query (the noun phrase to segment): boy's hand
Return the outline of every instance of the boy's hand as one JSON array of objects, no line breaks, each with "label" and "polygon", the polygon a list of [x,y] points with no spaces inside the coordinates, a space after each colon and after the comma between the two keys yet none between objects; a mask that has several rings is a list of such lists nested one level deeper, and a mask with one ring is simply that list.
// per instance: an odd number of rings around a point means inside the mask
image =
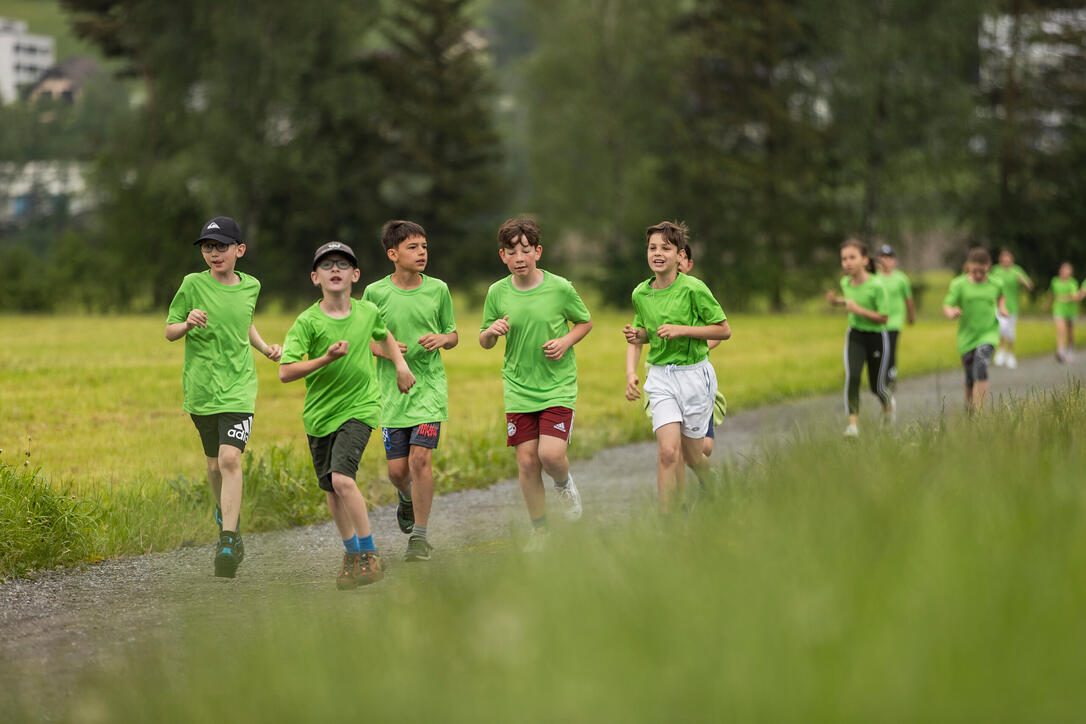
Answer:
[{"label": "boy's hand", "polygon": [[[433,351],[442,347],[447,341],[447,335],[432,333],[430,334],[426,334],[419,338],[418,343],[428,351]],[[404,350],[407,348],[404,344]]]},{"label": "boy's hand", "polygon": [[277,344],[267,346],[266,357],[273,362],[278,362],[282,356],[282,347]]},{"label": "boy's hand", "polygon": [[190,329],[196,327],[207,328],[207,314],[205,311],[198,309],[192,309],[187,317],[186,322]]},{"label": "boy's hand", "polygon": [[641,396],[641,392],[639,388],[639,377],[635,374],[628,374],[625,394],[628,401],[633,401],[639,399]]},{"label": "boy's hand", "polygon": [[406,364],[401,368],[397,368],[397,387],[401,393],[406,394],[416,382],[415,377]]},{"label": "boy's hand", "polygon": [[665,340],[674,339],[683,336],[681,333],[681,325],[665,324],[659,326],[657,329],[657,336]]},{"label": "boy's hand", "polygon": [[963,311],[958,307],[944,307],[944,315],[949,319],[956,319],[960,317]]},{"label": "boy's hand", "polygon": [[629,324],[626,324],[623,329],[623,333],[628,343],[633,344],[639,344],[644,342],[641,336],[642,328],[636,328]]},{"label": "boy's hand", "polygon": [[496,336],[502,336],[508,333],[510,329],[510,325],[508,319],[508,314],[500,319],[495,320],[487,329],[487,333]]},{"label": "boy's hand", "polygon": [[561,338],[556,338],[545,342],[542,346],[545,356],[552,361],[557,361],[561,359],[570,346],[568,343]]},{"label": "boy's hand", "polygon": [[836,292],[832,290],[829,290],[826,295],[827,300],[831,305],[836,304],[838,300]]},{"label": "boy's hand", "polygon": [[338,359],[344,356],[348,353],[349,343],[345,340],[341,340],[329,346],[327,353],[328,357],[332,360]]}]

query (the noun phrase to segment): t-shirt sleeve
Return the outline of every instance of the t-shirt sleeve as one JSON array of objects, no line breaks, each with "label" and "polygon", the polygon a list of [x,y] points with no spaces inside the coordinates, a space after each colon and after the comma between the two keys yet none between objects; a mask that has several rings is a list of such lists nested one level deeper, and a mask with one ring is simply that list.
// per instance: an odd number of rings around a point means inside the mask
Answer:
[{"label": "t-shirt sleeve", "polygon": [[880,283],[875,286],[874,293],[875,311],[881,314],[889,314],[889,296],[885,285]]},{"label": "t-shirt sleeve", "polygon": [[1032,284],[1032,280],[1029,276],[1024,269],[1019,266],[1015,265],[1014,270],[1020,280],[1024,280],[1027,284]]},{"label": "t-shirt sleeve", "polygon": [[694,293],[693,298],[694,308],[697,318],[706,325],[715,324],[726,320],[726,316],[723,311],[720,305],[712,294],[708,287],[703,284],[694,288]]},{"label": "t-shirt sleeve", "polygon": [[252,277],[255,288],[253,291],[253,312],[250,319],[250,325],[255,321],[255,311],[257,303],[261,289],[261,284],[259,280]]},{"label": "t-shirt sleeve", "polygon": [[446,334],[450,334],[456,330],[456,323],[451,295],[447,286],[442,288],[439,304],[438,317],[441,328],[441,333]]},{"label": "t-shirt sleeve", "polygon": [[960,306],[960,285],[953,281],[952,281],[949,287],[943,302],[943,307],[955,307]]},{"label": "t-shirt sleeve", "polygon": [[495,321],[500,317],[499,313],[497,295],[493,287],[488,290],[484,303],[483,316],[482,323],[480,327],[480,331],[484,331]]},{"label": "t-shirt sleeve", "polygon": [[562,312],[567,320],[576,324],[590,321],[591,317],[587,308],[580,296],[573,285],[569,282],[567,289],[566,304]]},{"label": "t-shirt sleeve", "polygon": [[384,341],[388,336],[388,330],[383,315],[376,305],[372,305],[374,313],[373,329],[371,333],[371,339],[378,341]]},{"label": "t-shirt sleeve", "polygon": [[170,304],[168,313],[167,324],[171,324],[186,321],[188,315],[192,308],[189,299],[189,286],[186,278],[181,285]]},{"label": "t-shirt sleeve", "polygon": [[903,274],[902,279],[904,292],[904,296],[907,300],[913,298],[913,293],[910,280],[908,276]]},{"label": "t-shirt sleeve", "polygon": [[312,339],[310,327],[302,318],[297,318],[287,333],[284,340],[281,364],[303,361],[308,353]]},{"label": "t-shirt sleeve", "polygon": [[632,326],[636,328],[644,328],[645,325],[639,305],[635,288],[635,292],[631,294],[631,302],[634,309],[634,318]]}]

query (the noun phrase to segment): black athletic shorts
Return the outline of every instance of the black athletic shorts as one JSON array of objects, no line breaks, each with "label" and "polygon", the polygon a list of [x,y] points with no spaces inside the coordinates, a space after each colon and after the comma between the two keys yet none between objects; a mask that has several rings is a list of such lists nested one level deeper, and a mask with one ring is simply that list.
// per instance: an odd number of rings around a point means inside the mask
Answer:
[{"label": "black athletic shorts", "polygon": [[386,460],[400,459],[408,456],[410,445],[418,446],[430,449],[436,449],[439,443],[441,422],[423,423],[412,427],[400,428],[383,428],[383,440],[386,453]]},{"label": "black athletic shorts", "polygon": [[315,472],[321,489],[329,492],[333,492],[332,473],[338,473],[355,479],[362,454],[373,429],[367,424],[357,419],[352,418],[343,423],[335,432],[320,438],[307,435]]},{"label": "black athletic shorts", "polygon": [[990,344],[983,344],[965,354],[961,358],[965,375],[965,385],[970,388],[974,386],[975,382],[988,380],[988,368],[994,353],[994,346]]},{"label": "black athletic shorts", "polygon": [[208,458],[218,458],[220,445],[227,445],[234,446],[243,452],[249,437],[253,420],[253,413],[244,413],[225,412],[209,415],[189,414],[199,433],[205,454]]}]

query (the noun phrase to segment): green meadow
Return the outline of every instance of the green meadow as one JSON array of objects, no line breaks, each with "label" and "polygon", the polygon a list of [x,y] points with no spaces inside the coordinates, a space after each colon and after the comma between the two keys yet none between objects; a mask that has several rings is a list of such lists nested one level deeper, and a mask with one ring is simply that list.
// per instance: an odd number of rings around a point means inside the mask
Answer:
[{"label": "green meadow", "polygon": [[[0,316],[0,438],[0,460],[7,480],[38,470],[28,498],[10,495],[0,502],[0,519],[26,532],[25,542],[13,535],[0,545],[0,575],[96,557],[171,548],[209,537],[209,507],[198,436],[180,404],[183,343],[164,340],[164,318],[153,316]],[[844,315],[815,312],[783,315],[732,315],[733,338],[711,354],[732,412],[782,400],[840,388]],[[460,312],[460,346],[444,354],[450,383],[450,417],[434,464],[440,492],[480,486],[516,473],[513,455],[506,450],[500,374],[503,344],[488,352],[477,345],[479,312]],[[300,417],[305,388],[300,381],[287,385],[278,382],[276,365],[258,356],[259,392],[253,433],[246,455],[245,530],[268,529],[325,520],[313,481]],[[620,330],[631,316],[625,312],[596,309],[594,331],[577,347],[580,390],[571,456],[584,457],[605,447],[652,437],[640,407],[623,399],[625,343]],[[955,325],[940,318],[922,318],[902,335],[899,367],[903,376],[958,367],[954,343]],[[55,539],[46,515],[29,518],[40,522],[30,526],[21,512],[37,506],[70,508],[74,529],[85,533],[66,553],[33,554],[35,540]],[[379,445],[369,446],[358,478],[369,501],[377,505],[392,498]],[[1020,324],[1019,352],[1027,356],[1051,350],[1054,336],[1047,319],[1024,319]],[[294,317],[293,313],[258,314],[256,322],[266,340],[281,341]]]},{"label": "green meadow", "polygon": [[399,720],[405,716],[441,722],[662,721],[1077,721],[1086,707],[1083,610],[1086,605],[1086,490],[1080,480],[1086,461],[1086,394],[1078,387],[1058,394],[1008,403],[971,421],[959,416],[922,421],[888,435],[873,433],[861,446],[842,440],[836,427],[803,430],[729,472],[729,485],[688,514],[665,518],[650,512],[614,526],[584,525],[557,530],[540,556],[521,555],[513,545],[450,557],[439,566],[411,569],[373,588],[348,593],[287,590],[255,607],[229,605],[238,592],[208,585],[218,618],[196,609],[160,642],[86,676],[62,702],[27,693],[11,719],[33,721],[47,709],[62,721],[209,721],[223,714],[238,721]]}]

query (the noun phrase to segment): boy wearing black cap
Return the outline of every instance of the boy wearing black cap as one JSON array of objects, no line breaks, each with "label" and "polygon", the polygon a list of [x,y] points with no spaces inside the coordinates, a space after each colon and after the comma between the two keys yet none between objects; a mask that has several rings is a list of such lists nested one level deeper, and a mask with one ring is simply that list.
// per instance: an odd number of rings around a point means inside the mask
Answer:
[{"label": "boy wearing black cap", "polygon": [[215,217],[206,223],[196,242],[210,270],[186,275],[170,306],[165,334],[169,342],[186,337],[183,373],[184,410],[189,413],[200,435],[206,458],[208,479],[216,504],[216,519],[221,531],[214,561],[215,576],[232,578],[244,556],[244,547],[238,531],[242,494],[241,456],[251,432],[257,386],[254,360],[249,345],[273,361],[281,359],[281,346],[265,344],[252,321],[261,283],[251,276],[235,271],[236,262],[247,251],[238,224],[230,217]]},{"label": "boy wearing black cap", "polygon": [[378,307],[366,300],[351,299],[351,286],[361,276],[352,248],[340,242],[329,242],[316,249],[310,280],[322,290],[322,299],[301,313],[287,333],[278,377],[285,383],[305,378],[306,394],[302,416],[319,485],[325,491],[329,509],[346,549],[336,586],[342,591],[373,583],[383,578],[383,566],[373,541],[365,502],[355,480],[358,465],[373,428],[379,424],[382,397],[377,381],[370,340],[380,341],[382,350],[395,366],[397,388],[406,395],[415,381],[392,334],[388,332]]}]

